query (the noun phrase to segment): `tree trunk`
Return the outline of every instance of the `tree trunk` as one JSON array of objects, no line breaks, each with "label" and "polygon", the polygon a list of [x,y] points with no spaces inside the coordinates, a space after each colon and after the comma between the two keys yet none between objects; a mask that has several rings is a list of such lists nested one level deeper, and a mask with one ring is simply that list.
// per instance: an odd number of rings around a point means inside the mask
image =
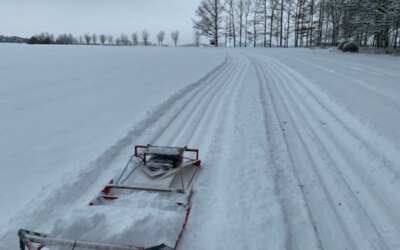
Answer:
[{"label": "tree trunk", "polygon": [[273,29],[274,13],[274,8],[272,8],[270,20],[270,29],[269,44],[270,49],[272,46],[272,37]]},{"label": "tree trunk", "polygon": [[291,10],[291,6],[289,6],[288,14],[287,19],[287,24],[286,35],[285,44],[286,42],[285,46],[287,49],[288,45],[289,36],[290,20]]},{"label": "tree trunk", "polygon": [[368,40],[368,34],[369,33],[365,32],[364,37],[364,46],[367,46]]},{"label": "tree trunk", "polygon": [[266,39],[267,31],[267,0],[264,0],[264,47],[267,47],[267,37]]},{"label": "tree trunk", "polygon": [[399,29],[399,23],[397,23],[396,28],[394,40],[394,45],[392,46],[396,49],[397,48],[397,44]]},{"label": "tree trunk", "polygon": [[225,19],[225,30],[224,34],[225,32],[224,37],[224,46],[226,47],[228,46],[228,42],[229,26],[229,19],[227,16]]},{"label": "tree trunk", "polygon": [[244,42],[244,47],[247,47],[247,43],[248,37],[247,38],[248,24],[248,16],[246,13],[245,20],[245,25],[244,29],[245,27]]},{"label": "tree trunk", "polygon": [[254,49],[256,46],[257,31],[256,27],[257,29],[256,24],[257,22],[256,17],[257,19],[256,11],[254,11],[253,18],[253,45]]},{"label": "tree trunk", "polygon": [[300,1],[299,12],[299,21],[298,25],[300,40],[300,46],[303,47],[304,31],[304,12],[304,0],[298,0]]},{"label": "tree trunk", "polygon": [[230,10],[232,30],[233,40],[233,47],[236,47],[236,39],[235,18],[233,2],[233,0],[231,0],[230,3]]},{"label": "tree trunk", "polygon": [[243,29],[243,0],[240,0],[239,13],[239,46],[242,47],[242,37],[243,33],[242,35]]},{"label": "tree trunk", "polygon": [[281,48],[282,46],[283,30],[283,6],[284,8],[283,0],[281,0],[281,4],[280,17],[280,39],[279,44]]},{"label": "tree trunk", "polygon": [[324,44],[327,45],[328,43],[328,36],[329,22],[329,15],[327,15],[327,18],[325,28],[325,37]]},{"label": "tree trunk", "polygon": [[335,15],[334,14],[332,10],[332,30],[331,45],[334,46],[335,46],[335,42],[333,41],[335,41],[336,25]]},{"label": "tree trunk", "polygon": [[214,23],[215,39],[215,46],[218,47],[219,45],[219,43],[218,38],[219,40],[218,33],[218,21],[219,17],[218,8],[219,7],[218,4],[218,0],[214,0],[215,16]]},{"label": "tree trunk", "polygon": [[299,27],[299,19],[300,5],[300,1],[302,0],[297,0],[295,16],[294,19],[295,17],[295,47],[298,47],[298,37],[299,31],[298,33]]},{"label": "tree trunk", "polygon": [[322,44],[322,34],[324,18],[324,0],[322,0],[320,3],[319,17],[318,38],[318,46],[321,46]]},{"label": "tree trunk", "polygon": [[310,30],[309,35],[310,33],[309,38],[309,42],[308,40],[309,46],[311,46],[313,45],[313,29],[314,23],[313,25],[314,19],[313,21],[314,13],[314,0],[311,0],[311,12],[310,14],[311,16],[309,28]]},{"label": "tree trunk", "polygon": [[384,33],[384,46],[385,48],[389,47],[389,28],[386,28],[386,31]]}]

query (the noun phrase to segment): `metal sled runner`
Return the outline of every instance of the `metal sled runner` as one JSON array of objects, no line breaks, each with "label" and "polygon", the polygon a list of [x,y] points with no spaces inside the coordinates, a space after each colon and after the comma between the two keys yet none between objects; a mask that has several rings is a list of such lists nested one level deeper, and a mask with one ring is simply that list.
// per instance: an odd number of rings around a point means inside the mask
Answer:
[{"label": "metal sled runner", "polygon": [[183,221],[181,228],[175,238],[175,244],[155,244],[148,246],[141,246],[119,245],[104,243],[70,239],[63,239],[57,238],[44,234],[22,229],[18,232],[21,250],[30,250],[77,249],[124,250],[157,250],[176,249],[181,238],[189,217],[191,206],[192,188],[193,182],[201,166],[198,150],[185,147],[164,147],[148,145],[146,146],[139,145],[135,146],[134,153],[130,158],[123,170],[117,177],[112,179],[89,204],[89,206],[109,205],[112,206],[113,202],[121,197],[133,194],[136,192],[157,192],[165,198],[175,202],[176,206],[184,208]]}]

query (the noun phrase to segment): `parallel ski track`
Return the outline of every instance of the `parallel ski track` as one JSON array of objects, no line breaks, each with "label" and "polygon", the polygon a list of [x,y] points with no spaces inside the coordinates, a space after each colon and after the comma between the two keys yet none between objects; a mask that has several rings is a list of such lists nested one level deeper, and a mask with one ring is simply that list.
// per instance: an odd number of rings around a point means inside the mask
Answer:
[{"label": "parallel ski track", "polygon": [[[357,182],[353,181],[363,177],[369,179],[371,174],[364,173],[362,169],[354,169],[356,161],[345,151],[354,148],[354,144],[349,144],[348,141],[357,141],[369,151],[373,150],[343,122],[331,111],[306,87],[302,81],[291,74],[289,69],[283,65],[270,58],[266,66],[270,75],[272,91],[280,100],[287,112],[296,131],[297,136],[301,139],[305,149],[309,152],[313,166],[321,185],[333,211],[343,231],[347,232],[344,236],[347,240],[347,247],[354,249],[390,249],[382,233],[382,228],[378,228],[368,212],[373,212],[377,215],[384,216],[390,211],[395,212],[394,207],[388,209],[387,204],[391,201],[380,200],[381,196],[379,192],[373,192],[374,187],[369,187],[372,183],[366,183],[364,178]],[[346,140],[338,140],[344,135],[338,136],[336,131],[330,131],[331,126],[325,126],[321,129],[320,119],[321,109],[335,121],[345,128]],[[382,227],[396,232],[396,227],[391,225],[390,219],[398,218],[393,212],[390,217],[384,220]],[[372,195],[357,195],[360,187],[364,187],[362,191],[372,192]],[[317,104],[310,105],[306,102],[311,97]],[[380,155],[375,151],[369,153],[376,157]],[[319,222],[319,227],[322,231],[326,227]],[[336,208],[339,201],[343,202],[340,208]],[[379,200],[371,205],[370,200]],[[366,196],[368,200],[360,200]],[[301,94],[299,89],[303,89],[303,94]],[[383,204],[382,209],[377,208]],[[379,158],[374,161],[379,163]],[[367,155],[366,159],[371,160]],[[304,95],[305,90],[308,95]]]},{"label": "parallel ski track", "polygon": [[[321,166],[323,164],[320,160],[316,160],[315,154],[323,154],[325,159],[328,158],[330,166],[335,165],[334,159],[330,156],[328,151],[320,141],[318,137],[314,134],[315,130],[311,130],[312,132],[311,136],[314,140],[314,145],[317,142],[317,146],[319,150],[314,150],[313,157],[316,165],[314,169],[317,172],[322,185],[324,186],[325,191],[330,203],[331,209],[333,209],[336,216],[349,243],[350,249],[359,249],[356,241],[352,238],[350,238],[353,227],[348,224],[347,216],[349,211],[345,212],[335,208],[338,204],[338,200],[339,202],[345,198],[346,202],[356,198],[353,192],[349,192],[349,187],[347,182],[343,180],[343,176],[335,168],[328,176],[327,171],[320,172]],[[302,139],[306,145],[304,145],[308,148],[315,147],[301,135],[300,136],[304,138]],[[361,207],[355,209],[362,211],[363,214],[365,214],[366,221],[370,221],[370,219],[365,213],[364,209],[360,206]],[[292,104],[285,103],[285,106],[287,109],[294,108],[295,103],[290,103]],[[286,102],[281,92],[278,92],[282,102]],[[343,194],[337,194],[339,188],[339,193],[342,193],[341,189],[345,186],[346,192]],[[277,85],[274,81],[274,88],[277,89]],[[345,197],[349,194],[352,197]],[[303,115],[300,111],[298,115]],[[363,217],[358,220],[362,221]],[[289,114],[293,117],[293,113]],[[296,133],[300,133],[298,129]],[[278,83],[282,85],[282,82]]]},{"label": "parallel ski track", "polygon": [[[329,237],[329,233],[324,231],[323,223],[330,224],[340,223],[337,227],[344,228],[341,230],[346,230],[340,238],[340,241],[346,240],[347,241],[352,239],[346,239],[346,236],[350,234],[343,226],[343,222],[337,213],[336,209],[334,209],[336,205],[330,195],[329,190],[324,183],[320,173],[319,173],[317,164],[313,158],[313,154],[307,146],[304,139],[298,129],[297,125],[294,121],[291,115],[288,122],[292,123],[296,133],[301,142],[301,146],[303,147],[308,159],[309,165],[312,167],[311,172],[316,175],[318,182],[318,186],[322,187],[324,195],[323,195],[318,192],[310,196],[310,192],[305,191],[304,194],[309,205],[310,212],[309,213],[313,222],[315,230],[319,236],[322,232],[322,238],[320,239],[321,245],[324,248],[325,239]],[[268,90],[268,94],[273,106],[273,111],[280,125],[284,135],[286,134],[283,125],[285,122],[282,118],[282,111],[278,111],[277,104],[288,114],[290,114],[287,105],[280,105],[276,99],[272,92],[271,85],[264,74],[264,78],[266,82],[266,87]],[[283,136],[284,140],[285,140],[287,149],[292,158],[292,165],[299,169],[296,172],[296,176],[298,176],[300,184],[304,189],[307,187],[302,183],[313,183],[315,178],[306,179],[302,173],[310,170],[301,169],[301,164],[295,157],[290,148],[287,136]],[[318,213],[318,209],[322,209],[325,214],[330,211],[330,214],[325,215],[326,218]],[[331,220],[334,219],[333,223],[327,223],[326,220]],[[340,237],[334,236],[337,240]],[[325,200],[329,203],[321,202]]]},{"label": "parallel ski track", "polygon": [[[399,200],[392,195],[393,189],[398,189],[399,185],[395,182],[391,184],[391,188],[387,190],[387,184],[397,179],[397,172],[394,171],[390,164],[382,164],[381,159],[382,155],[369,144],[327,107],[318,98],[306,85],[302,79],[298,79],[295,85],[288,85],[288,79],[284,79],[279,87],[284,87],[286,92],[290,94],[285,96],[291,97],[292,101],[299,108],[307,121],[309,126],[316,137],[319,138],[318,142],[323,145],[331,162],[337,161],[333,164],[346,186],[350,195],[350,204],[352,211],[357,210],[355,214],[356,220],[360,225],[360,231],[365,234],[370,241],[372,246],[378,249],[386,249],[391,248],[399,242],[395,239],[398,234],[398,230],[395,225],[394,220],[398,222],[399,216],[396,209],[398,202],[393,202]],[[323,116],[327,120],[331,117],[330,126],[318,127],[318,121],[314,121],[316,116],[323,120]],[[332,128],[345,129],[339,137]],[[382,181],[375,177],[374,171],[379,171],[378,175],[385,179]],[[291,70],[287,69],[281,73],[286,73],[286,77],[293,73]],[[276,62],[274,68],[283,70],[282,65]],[[304,99],[304,93],[308,94],[311,98]],[[360,192],[356,190],[362,190],[363,195],[356,195]],[[395,162],[391,159],[386,159],[386,162]],[[296,80],[295,75],[292,75],[292,80]],[[390,247],[387,243],[393,241]],[[387,233],[384,238],[382,232]],[[363,150],[353,150],[359,148]],[[355,145],[361,145],[356,148]],[[325,112],[325,116],[321,115]]]},{"label": "parallel ski track", "polygon": [[[113,165],[113,161],[136,141],[145,141],[149,143],[156,143],[159,137],[166,133],[170,133],[171,127],[174,122],[191,105],[195,105],[203,101],[205,96],[217,92],[216,89],[222,89],[222,83],[226,84],[227,80],[237,69],[237,63],[228,55],[224,62],[222,63],[197,82],[190,85],[179,92],[165,102],[154,109],[145,120],[139,123],[121,139],[102,154],[86,168],[76,176],[71,178],[71,182],[62,186],[49,196],[40,201],[39,205],[32,215],[25,213],[19,216],[15,226],[19,227],[18,223],[22,223],[25,227],[29,226],[38,229],[43,222],[47,223],[49,215],[61,214],[67,207],[59,205],[63,207],[46,206],[45,204],[73,204],[78,201],[81,201],[81,196],[88,196],[77,190],[90,190],[89,186],[93,183]],[[15,243],[15,235],[16,229],[12,227],[2,233],[2,239],[11,243]]]},{"label": "parallel ski track", "polygon": [[[262,119],[265,124],[267,146],[265,150],[274,169],[275,184],[282,212],[285,232],[285,249],[299,249],[298,243],[306,244],[303,235],[316,242],[311,242],[308,249],[395,249],[400,248],[399,232],[400,215],[396,205],[400,204],[400,198],[394,196],[393,192],[400,188],[399,178],[400,172],[396,167],[396,148],[390,148],[389,153],[370,142],[362,132],[356,131],[326,103],[305,78],[287,66],[271,57],[248,57],[255,70],[258,84],[248,84],[260,88],[259,97],[262,107]],[[152,110],[148,117],[134,127],[120,140],[109,148],[70,182],[52,194],[41,203],[58,204],[48,207],[44,204],[30,214],[22,216],[22,222],[37,228],[52,215],[60,214],[67,209],[63,204],[75,204],[88,194],[82,194],[79,190],[91,190],[93,183],[112,169],[121,170],[116,166],[121,156],[130,150],[132,143],[143,142],[162,145],[189,146],[202,146],[201,156],[205,163],[215,166],[226,161],[221,155],[230,158],[232,153],[227,151],[233,149],[223,144],[229,142],[223,130],[233,128],[235,106],[242,83],[250,64],[242,60],[246,57],[228,56],[225,61],[196,83],[190,85]],[[211,174],[221,178],[224,168],[204,168],[204,179]],[[14,240],[16,231],[12,227],[1,240]],[[180,249],[191,249],[190,240],[185,241],[185,233]],[[216,198],[211,194],[202,192],[201,199]],[[221,211],[210,211],[209,216],[216,219]],[[224,225],[218,225],[216,232],[223,230]],[[287,163],[278,161],[283,157],[288,159]],[[299,232],[301,226],[310,233]],[[198,215],[194,209],[191,217]],[[295,198],[291,192],[299,193]],[[225,187],[219,186],[212,188],[221,189]],[[203,243],[213,245],[218,242]],[[280,142],[284,143],[272,149]],[[198,214],[204,219],[204,214]],[[247,246],[242,241],[241,246]],[[295,212],[300,209],[304,212]]]},{"label": "parallel ski track", "polygon": [[[302,186],[302,182],[295,164],[295,160],[294,160],[290,150],[281,120],[268,83],[268,79],[266,77],[262,67],[258,61],[252,58],[252,62],[256,72],[260,90],[260,99],[263,106],[263,114],[267,135],[267,139],[271,144],[274,137],[279,136],[283,139],[285,151],[287,152],[287,156],[289,160],[289,163],[298,186],[301,193],[301,198],[304,202],[307,216],[311,226],[314,232],[317,248],[324,249],[319,235],[315,219],[313,216],[312,209]],[[283,213],[285,218],[287,235],[286,249],[296,249],[295,243],[293,238],[295,233],[293,223],[295,219],[291,217],[293,212],[303,207],[296,207],[292,200],[283,197],[289,195],[290,190],[285,187],[288,183],[282,182],[291,178],[290,176],[277,177],[277,184],[281,190],[281,198],[284,203],[282,205]],[[278,120],[280,131],[273,130],[272,127],[273,126],[272,121],[274,118]],[[272,162],[275,166],[276,169],[280,167],[275,160],[276,156],[271,156]],[[270,154],[277,154],[276,150],[270,150]],[[280,170],[283,174],[286,171]],[[306,227],[304,230],[308,230]],[[271,122],[271,124],[267,123]]]},{"label": "parallel ski track", "polygon": [[392,151],[390,152],[397,151],[390,156],[386,151],[388,149],[378,148],[371,143],[366,140],[362,134],[358,132],[353,129],[345,122],[332,110],[324,104],[304,82],[304,79],[299,78],[291,69],[285,66],[274,59],[270,58],[271,65],[281,72],[280,76],[284,76],[290,80],[295,80],[298,84],[293,86],[298,86],[304,89],[313,99],[319,106],[322,110],[334,119],[345,131],[352,139],[352,140],[356,141],[368,150],[368,153],[373,155],[377,159],[383,158],[386,163],[382,166],[396,176],[400,176],[400,170],[395,167],[396,163],[399,158],[393,159],[392,155],[398,153],[397,149],[389,149]]},{"label": "parallel ski track", "polygon": [[[238,65],[227,81],[223,88],[214,97],[210,102],[207,101],[203,103],[204,107],[199,109],[193,117],[196,122],[199,121],[197,128],[186,129],[188,135],[181,138],[190,141],[190,145],[199,145],[204,150],[202,155],[203,169],[199,176],[200,190],[194,197],[193,208],[189,224],[180,249],[202,249],[206,248],[215,249],[216,245],[221,245],[220,241],[214,241],[221,238],[225,235],[217,235],[227,230],[221,220],[226,214],[226,210],[221,211],[218,207],[210,208],[210,201],[217,199],[224,199],[217,194],[228,187],[223,185],[226,175],[226,170],[220,167],[224,161],[232,152],[226,150],[232,145],[228,145],[227,136],[232,136],[227,130],[231,130],[233,125],[233,118],[239,91],[243,84],[249,64],[244,57],[234,55],[234,59],[238,61]],[[210,224],[214,232],[213,236],[209,234]],[[210,186],[208,182],[212,178],[214,185]],[[206,113],[202,113],[204,108]],[[243,241],[242,245],[247,243]],[[205,223],[210,221],[211,224]],[[219,223],[215,224],[216,220]]]},{"label": "parallel ski track", "polygon": [[[221,89],[237,66],[233,59],[229,57],[227,65],[221,71],[216,74],[208,81],[206,86],[204,86],[193,94],[186,97],[187,100],[182,104],[179,109],[164,127],[154,135],[150,141],[150,145],[151,144],[164,141],[160,138],[167,135],[167,133],[171,133],[179,119],[183,118],[187,119],[192,116],[194,110],[196,110],[201,106],[200,104],[209,98],[215,96],[219,89]],[[176,145],[176,140],[180,134],[182,129],[183,124],[180,124],[171,138],[175,138],[163,142],[163,144],[167,143],[168,145],[185,146],[183,145]],[[190,114],[184,114],[185,112]],[[184,124],[188,124],[185,121]]]},{"label": "parallel ski track", "polygon": [[175,118],[162,132],[155,137],[155,142],[165,144],[179,146],[190,144],[190,141],[197,130],[202,119],[204,119],[209,112],[218,101],[223,101],[219,97],[224,93],[227,88],[227,86],[231,84],[233,79],[237,73],[239,62],[232,58],[232,62],[228,70],[222,74],[220,76],[208,89],[206,89],[199,94],[191,98],[183,107],[180,113]]},{"label": "parallel ski track", "polygon": [[[209,156],[209,152],[216,149],[217,145],[215,144],[222,135],[220,129],[226,126],[223,117],[227,116],[230,111],[226,110],[232,106],[228,104],[233,102],[238,89],[241,83],[240,79],[244,74],[248,66],[246,63],[240,62],[239,58],[235,58],[237,61],[233,70],[224,80],[217,89],[201,100],[192,107],[188,107],[189,114],[186,116],[179,116],[180,121],[174,124],[176,131],[173,133],[176,139],[172,139],[170,143],[185,143],[191,145],[201,145],[204,150],[202,154],[203,167],[204,167],[202,172],[206,171],[215,173],[215,164],[218,159],[211,159]],[[190,249],[192,246],[185,244],[185,234],[184,234],[182,244],[179,249]],[[193,209],[191,216],[192,217],[196,216],[198,211],[204,213],[204,211]],[[204,142],[204,138],[214,138],[210,141]],[[210,196],[202,192],[203,198]],[[210,164],[213,168],[207,168]],[[200,174],[198,177],[201,178]]]},{"label": "parallel ski track", "polygon": [[[123,138],[107,150],[92,163],[91,167],[80,173],[78,178],[72,180],[73,183],[63,187],[56,192],[56,196],[51,195],[50,200],[63,200],[62,204],[72,204],[80,200],[80,192],[76,192],[74,186],[79,186],[79,189],[89,189],[89,185],[95,182],[97,178],[108,172],[110,167],[115,168],[114,160],[118,158],[123,152],[128,152],[132,145],[136,141],[145,141],[150,144],[171,145],[181,146],[186,145],[192,146],[192,143],[198,144],[208,135],[218,133],[209,129],[210,123],[218,123],[225,108],[225,103],[231,102],[232,96],[238,84],[235,84],[235,80],[242,75],[246,67],[244,63],[237,57],[227,56],[225,62],[215,69],[190,89],[184,90],[184,94],[179,94],[152,112],[147,120],[140,123],[135,127]],[[35,211],[36,217],[27,223],[39,229],[42,221],[46,221],[51,211],[58,210],[56,214],[61,214],[65,207],[39,207],[39,211]],[[14,238],[15,230],[11,230],[4,236],[7,238]],[[207,152],[202,151],[203,157]]]},{"label": "parallel ski track", "polygon": [[[299,108],[304,106],[303,110],[311,111],[317,118],[319,107],[323,108],[323,112],[319,112],[319,118],[331,117],[334,123],[329,127],[323,127],[323,133],[318,129],[313,130],[319,134],[319,138],[323,139],[327,142],[331,142],[331,148],[336,147],[345,159],[347,164],[352,171],[347,174],[352,174],[363,182],[367,188],[370,184],[379,182],[379,180],[375,180],[375,175],[368,174],[373,172],[379,169],[379,175],[385,177],[385,181],[390,181],[392,185],[400,188],[398,180],[399,173],[395,166],[396,159],[392,159],[390,155],[386,155],[382,154],[382,149],[379,149],[374,145],[368,142],[362,136],[352,129],[330,109],[320,101],[316,95],[300,80],[296,81],[301,84],[299,89],[296,85],[292,86],[287,86],[288,80],[282,80],[286,83],[281,85],[285,87],[287,92],[292,94],[295,99],[297,95],[297,103],[305,94],[311,96],[311,101],[318,105],[303,101],[303,106],[298,106]],[[378,199],[377,203],[384,205],[389,201],[379,199],[381,194],[385,193],[389,196],[392,196],[392,189],[388,190],[382,189],[376,190],[373,188],[367,191],[376,191],[372,197]],[[341,128],[344,133],[339,137],[330,127],[336,127]],[[392,211],[393,216],[391,220],[396,219],[399,223],[398,211]],[[358,162],[366,171],[359,171],[363,169],[354,169]],[[384,207],[384,210],[391,211],[395,206],[390,207]],[[354,145],[359,145],[360,150],[354,150]],[[353,153],[357,153],[362,156],[354,157]],[[282,67],[281,65],[274,65],[275,68]],[[310,112],[302,112],[306,115]],[[352,141],[351,145],[347,141]],[[347,168],[342,170],[344,173]],[[325,113],[323,117],[320,116]],[[346,140],[342,141],[344,137]],[[394,199],[391,197],[390,200]],[[291,77],[296,77],[292,75]]]},{"label": "parallel ski track", "polygon": [[[390,95],[377,88],[370,83],[361,81],[362,80],[355,79],[349,74],[348,70],[354,70],[354,67],[348,67],[344,66],[336,62],[332,64],[336,67],[343,68],[343,71],[338,72],[322,66],[316,63],[309,62],[311,60],[306,60],[299,58],[295,58],[295,60],[298,60],[301,64],[308,65],[311,67],[317,68],[318,70],[322,70],[330,74],[332,74],[339,78],[345,82],[350,82],[354,83],[378,97],[384,100],[384,104],[389,106],[395,110],[400,112],[400,105],[397,101],[397,97],[393,95]],[[362,70],[357,70],[365,74],[371,74],[375,75],[372,69],[366,71]],[[379,74],[374,78],[379,79],[383,74]],[[396,79],[400,76],[391,76]],[[384,74],[386,77],[390,75],[390,74]],[[323,63],[325,63],[329,60],[324,60]]]}]

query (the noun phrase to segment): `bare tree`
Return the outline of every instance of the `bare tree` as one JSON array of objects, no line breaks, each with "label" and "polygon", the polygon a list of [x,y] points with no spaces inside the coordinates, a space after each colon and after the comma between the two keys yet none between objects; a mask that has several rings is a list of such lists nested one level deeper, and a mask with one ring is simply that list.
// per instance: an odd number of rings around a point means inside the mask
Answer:
[{"label": "bare tree", "polygon": [[96,44],[97,42],[97,35],[95,34],[92,35],[92,40],[93,44]]},{"label": "bare tree", "polygon": [[194,42],[196,47],[199,47],[200,45],[201,34],[200,32],[196,30],[194,33]]},{"label": "bare tree", "polygon": [[[264,38],[263,42],[263,46],[266,47],[267,47],[267,21],[268,17],[267,12],[267,0],[262,0],[263,8],[263,38]],[[272,22],[271,25],[272,27]]]},{"label": "bare tree", "polygon": [[163,44],[163,43],[165,36],[165,31],[161,31],[157,34],[157,38],[159,46],[162,46]]},{"label": "bare tree", "polygon": [[236,27],[235,22],[236,24],[235,15],[235,10],[234,1],[232,0],[227,0],[227,13],[229,17],[228,33],[228,37],[233,38],[233,47],[236,47]]},{"label": "bare tree", "polygon": [[54,38],[54,35],[47,33],[40,33],[42,34],[35,35],[30,38],[28,42],[30,44],[54,44],[56,42]]},{"label": "bare tree", "polygon": [[[323,29],[324,15],[324,10],[325,0],[320,0],[317,5],[318,9],[318,26],[317,30],[318,32],[316,44],[317,46],[321,46],[322,40]],[[290,10],[289,8],[289,12],[290,14]]]},{"label": "bare tree", "polygon": [[252,16],[252,27],[253,25],[252,37],[253,47],[257,47],[257,40],[259,35],[258,30],[258,28],[259,24],[263,24],[264,36],[264,46],[266,46],[266,10],[265,1],[267,0],[254,0],[251,8]]},{"label": "bare tree", "polygon": [[270,24],[269,41],[269,47],[272,47],[272,38],[274,31],[273,26],[274,28],[274,22],[275,12],[278,2],[278,0],[270,0]]},{"label": "bare tree", "polygon": [[244,25],[244,46],[247,47],[248,39],[248,27],[249,21],[250,9],[252,1],[250,0],[246,0],[244,6],[244,20],[245,18]]},{"label": "bare tree", "polygon": [[280,6],[280,39],[279,46],[282,47],[283,37],[283,22],[284,6],[284,0],[279,0],[281,1]]},{"label": "bare tree", "polygon": [[108,40],[108,44],[111,44],[109,45],[113,44],[113,40],[114,40],[112,35],[109,35],[107,39]]},{"label": "bare tree", "polygon": [[224,38],[224,46],[227,47],[228,47],[228,43],[230,46],[231,42],[231,20],[229,16],[230,15],[225,15],[224,18],[224,32],[223,30]]},{"label": "bare tree", "polygon": [[243,20],[245,12],[245,0],[238,0],[236,11],[239,19],[239,46],[242,47],[243,45]]},{"label": "bare tree", "polygon": [[83,44],[84,42],[84,38],[83,40],[82,34],[79,38],[79,44]]},{"label": "bare tree", "polygon": [[100,41],[102,44],[103,46],[105,43],[107,38],[106,35],[102,34],[100,36]]},{"label": "bare tree", "polygon": [[179,31],[175,31],[171,32],[171,39],[173,40],[174,46],[177,46],[179,37]]},{"label": "bare tree", "polygon": [[130,42],[128,36],[125,34],[121,34],[120,36],[120,40],[119,38],[121,45],[128,46]]},{"label": "bare tree", "polygon": [[[352,40],[363,46],[371,45],[378,47],[398,47],[400,28],[400,0],[394,0],[271,0],[202,0],[196,12],[196,17],[194,21],[194,28],[200,31],[202,35],[207,35],[214,45],[219,45],[221,34],[225,36],[226,46],[231,38],[234,45],[247,46],[247,42],[253,42],[253,46],[258,46],[258,38],[263,37],[263,43],[264,47],[275,45],[282,47],[289,47],[289,37],[294,37],[294,46],[323,46],[327,44],[334,46],[341,40],[347,41]],[[289,34],[294,31],[294,36]]]},{"label": "bare tree", "polygon": [[72,34],[62,34],[58,36],[55,41],[56,44],[65,44],[63,45],[72,44],[76,44],[77,42],[77,41],[73,36]]},{"label": "bare tree", "polygon": [[150,36],[147,30],[143,30],[141,35],[142,37],[143,42],[145,46],[148,46],[149,44],[149,36]]},{"label": "bare tree", "polygon": [[289,47],[289,42],[290,26],[290,21],[292,6],[292,0],[289,0],[288,7],[287,21],[286,25],[287,25],[286,29],[285,46],[286,48]]},{"label": "bare tree", "polygon": [[132,36],[132,44],[135,46],[137,46],[139,42],[138,41],[138,34],[135,32],[133,32],[131,38]]},{"label": "bare tree", "polygon": [[84,37],[87,45],[89,45],[91,41],[91,36],[89,34],[85,34]]},{"label": "bare tree", "polygon": [[220,0],[202,0],[199,7],[196,11],[196,15],[199,20],[193,20],[194,24],[194,28],[200,31],[204,35],[208,36],[211,40],[211,44],[215,45],[217,48],[219,45],[219,36],[221,28],[221,24],[223,20],[222,16],[222,12],[224,8]]}]

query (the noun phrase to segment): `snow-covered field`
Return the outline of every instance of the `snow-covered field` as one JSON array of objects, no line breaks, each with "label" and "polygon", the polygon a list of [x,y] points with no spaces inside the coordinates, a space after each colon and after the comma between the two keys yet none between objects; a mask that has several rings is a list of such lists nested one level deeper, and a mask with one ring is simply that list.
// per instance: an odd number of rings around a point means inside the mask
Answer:
[{"label": "snow-covered field", "polygon": [[[121,169],[130,156],[133,144],[186,145],[200,149],[203,168],[196,182],[191,215],[180,249],[400,249],[400,196],[396,194],[400,186],[400,133],[397,128],[400,117],[400,59],[395,57],[345,54],[323,50],[277,49],[221,50],[213,49],[48,47],[0,46],[1,59],[0,66],[0,145],[1,187],[0,248],[13,249],[17,247],[16,230],[22,227],[78,239],[82,238],[134,244],[138,236],[146,243],[145,231],[137,232],[138,224],[144,230],[161,226],[171,227],[177,219],[170,213],[162,216],[160,223],[153,218],[160,212],[151,210],[158,196],[137,196],[119,203],[114,207],[88,208],[87,204],[108,180]],[[165,232],[157,231],[161,242]]]}]

